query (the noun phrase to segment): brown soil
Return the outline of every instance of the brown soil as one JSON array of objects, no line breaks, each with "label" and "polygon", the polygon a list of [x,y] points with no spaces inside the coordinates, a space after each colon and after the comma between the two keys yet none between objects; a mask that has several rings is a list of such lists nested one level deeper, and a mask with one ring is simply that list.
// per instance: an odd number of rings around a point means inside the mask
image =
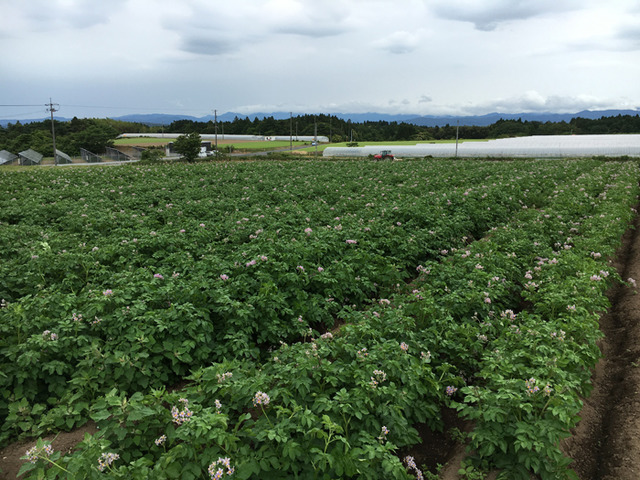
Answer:
[{"label": "brown soil", "polygon": [[[594,370],[592,378],[593,389],[590,397],[584,400],[584,406],[580,414],[581,420],[561,446],[566,455],[574,460],[572,466],[580,480],[640,480],[640,296],[635,289],[621,285],[611,289],[609,296],[612,306],[601,318],[600,325],[605,337],[599,342],[603,357]],[[423,442],[406,453],[415,457],[417,465],[427,465],[433,468],[438,464],[444,464],[439,476],[440,480],[461,480],[457,472],[465,454],[465,448],[447,434],[454,427],[464,432],[470,428],[469,424],[458,420],[449,412],[444,411],[446,427],[444,434],[436,434],[418,426]],[[634,228],[627,231],[617,257],[611,261],[611,266],[616,269],[622,279],[632,278],[640,280],[640,216],[635,219]],[[0,479],[14,479],[25,460],[19,459],[35,444],[34,440],[14,443],[0,451]],[[67,453],[83,438],[85,432],[96,433],[95,424],[90,423],[81,429],[48,437],[54,449]],[[495,479],[497,472],[492,472],[486,479]]]},{"label": "brown soil", "polygon": [[[579,423],[572,431],[572,436],[561,443],[561,450],[574,461],[571,466],[581,480],[640,480],[640,295],[635,288],[619,284],[607,293],[612,306],[600,319],[600,327],[604,335],[599,344],[603,357],[596,366],[592,375],[593,389],[589,398],[585,399]],[[432,438],[420,432],[423,439],[422,450],[427,451],[436,446],[433,450],[443,455],[435,460],[426,458],[424,464],[433,467],[434,462],[444,464],[439,475],[439,480],[462,480],[457,472],[466,455],[464,445],[453,445],[442,438]],[[635,219],[634,227],[626,232],[616,258],[609,261],[623,280],[630,278],[640,280],[640,216]],[[491,472],[486,480],[494,480],[498,472]],[[419,450],[415,450],[416,463],[421,458]],[[464,427],[464,424],[452,424],[447,427]]]},{"label": "brown soil", "polygon": [[[25,461],[19,458],[25,455],[27,450],[36,445],[36,440],[25,441],[17,442],[8,446],[0,451],[0,479],[5,480],[13,480],[17,478],[17,474]],[[43,438],[50,441],[54,450],[59,451],[64,455],[72,451],[77,444],[83,440],[85,433],[94,434],[97,430],[95,423],[89,422],[84,426],[71,432],[62,432],[56,435],[51,435]]]}]

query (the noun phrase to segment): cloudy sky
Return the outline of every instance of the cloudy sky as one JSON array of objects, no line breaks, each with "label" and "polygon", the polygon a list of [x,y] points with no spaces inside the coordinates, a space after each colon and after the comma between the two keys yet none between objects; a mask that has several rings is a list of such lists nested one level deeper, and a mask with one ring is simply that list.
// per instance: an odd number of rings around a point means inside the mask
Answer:
[{"label": "cloudy sky", "polygon": [[640,4],[639,0],[339,0],[0,0],[0,73],[0,119],[46,116],[42,105],[51,98],[60,105],[59,116],[99,117],[139,113],[166,113],[202,116],[217,112],[361,113],[366,112],[405,113],[422,115],[545,112],[575,112],[585,109],[640,108]]}]

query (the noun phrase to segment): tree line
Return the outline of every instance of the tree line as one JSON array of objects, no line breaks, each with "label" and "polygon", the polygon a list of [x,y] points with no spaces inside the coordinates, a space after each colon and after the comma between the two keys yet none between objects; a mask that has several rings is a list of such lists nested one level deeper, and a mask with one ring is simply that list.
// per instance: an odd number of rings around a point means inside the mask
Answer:
[{"label": "tree line", "polygon": [[[378,121],[354,122],[331,115],[299,115],[290,119],[276,119],[272,116],[254,119],[235,117],[233,121],[201,122],[190,120],[177,120],[166,126],[151,126],[139,123],[107,119],[74,119],[65,122],[54,120],[57,148],[70,155],[78,155],[81,147],[95,153],[103,153],[118,135],[124,133],[164,133],[232,134],[271,136],[276,135],[311,136],[315,134],[327,136],[333,142],[397,141],[404,140],[428,141],[433,140],[451,140],[456,138],[456,125],[450,125],[431,127],[415,125],[403,122]],[[458,132],[459,139],[483,139],[535,135],[606,134],[640,133],[640,115],[618,115],[596,119],[575,118],[568,122],[549,122],[514,120],[500,120],[488,126],[460,126]],[[46,156],[53,156],[51,136],[51,120],[26,124],[16,123],[0,128],[0,148],[15,153],[31,148]]]}]

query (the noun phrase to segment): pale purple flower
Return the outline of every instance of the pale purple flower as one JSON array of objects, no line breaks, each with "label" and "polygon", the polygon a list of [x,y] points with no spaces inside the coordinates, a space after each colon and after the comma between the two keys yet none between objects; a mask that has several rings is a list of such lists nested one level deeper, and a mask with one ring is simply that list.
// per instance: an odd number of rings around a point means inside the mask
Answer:
[{"label": "pale purple flower", "polygon": [[220,277],[223,281],[225,281],[229,279],[229,276],[225,274],[221,274]]},{"label": "pale purple flower", "polygon": [[154,278],[158,279],[163,280],[164,278],[162,274],[156,273],[155,275],[154,273]]},{"label": "pale purple flower", "polygon": [[408,344],[404,342],[401,342],[400,345],[401,350],[405,352],[407,352],[409,348]]},{"label": "pale purple flower", "polygon": [[536,379],[534,378],[530,378],[529,380],[525,380],[525,384],[527,391],[527,393],[529,396],[536,393],[540,390],[538,386],[536,384]]},{"label": "pale purple flower", "polygon": [[205,224],[204,223],[200,223],[199,226],[203,228],[205,227]]},{"label": "pale purple flower", "polygon": [[308,237],[309,236],[310,236],[313,231],[312,229],[308,227],[304,231]]},{"label": "pale purple flower", "polygon": [[113,462],[118,459],[119,459],[119,455],[115,453],[102,453],[101,457],[98,460],[98,468],[101,472],[105,470],[105,468],[110,467]]},{"label": "pale purple flower", "polygon": [[304,271],[304,267],[300,265],[299,265],[295,268],[297,268],[297,270],[302,272]]},{"label": "pale purple flower", "polygon": [[270,401],[270,399],[269,395],[263,392],[259,391],[254,395],[253,402],[254,407],[260,405],[265,407],[269,405]]},{"label": "pale purple flower", "polygon": [[323,272],[324,270],[324,268],[322,267],[318,267],[317,269],[319,273]]},{"label": "pale purple flower", "polygon": [[163,434],[158,438],[154,442],[156,446],[160,446],[164,444],[167,439],[166,435]]},{"label": "pale purple flower", "polygon": [[627,280],[627,281],[632,287],[636,288],[636,280],[630,277]]},{"label": "pale purple flower", "polygon": [[447,386],[446,389],[446,395],[450,397],[453,396],[458,389],[456,387],[452,386]]},{"label": "pale purple flower", "polygon": [[40,449],[36,446],[35,446],[26,451],[27,460],[31,463],[35,464],[42,454],[49,456],[53,453],[53,449],[50,444],[46,444]]},{"label": "pale purple flower", "polygon": [[113,294],[113,291],[110,289],[106,289],[108,290],[104,290],[103,293],[104,296],[109,296]]},{"label": "pale purple flower", "polygon": [[348,239],[347,241],[346,239],[346,243],[349,244],[357,244],[357,240]]}]

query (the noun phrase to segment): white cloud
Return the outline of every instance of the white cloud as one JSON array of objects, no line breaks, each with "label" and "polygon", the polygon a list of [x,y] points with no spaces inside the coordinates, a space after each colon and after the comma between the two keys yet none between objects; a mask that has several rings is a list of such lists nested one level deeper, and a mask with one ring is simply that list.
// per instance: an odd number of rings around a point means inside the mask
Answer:
[{"label": "white cloud", "polygon": [[420,46],[420,35],[404,31],[396,31],[374,42],[374,46],[388,51],[394,54],[406,54],[414,51]]},{"label": "white cloud", "polygon": [[133,108],[156,111],[183,109],[185,114],[204,115],[212,110],[251,113],[251,109],[303,112],[367,112],[431,114],[487,113],[493,111],[545,111],[640,106],[640,93],[633,79],[640,77],[640,8],[636,0],[618,0],[604,3],[598,0],[373,0],[238,0],[231,2],[204,0],[23,0],[0,0],[4,23],[0,38],[0,71],[14,73],[3,78],[0,103],[39,103],[53,96],[69,116],[93,114],[89,109],[72,112],[68,105],[106,105],[109,116],[131,112]]}]

